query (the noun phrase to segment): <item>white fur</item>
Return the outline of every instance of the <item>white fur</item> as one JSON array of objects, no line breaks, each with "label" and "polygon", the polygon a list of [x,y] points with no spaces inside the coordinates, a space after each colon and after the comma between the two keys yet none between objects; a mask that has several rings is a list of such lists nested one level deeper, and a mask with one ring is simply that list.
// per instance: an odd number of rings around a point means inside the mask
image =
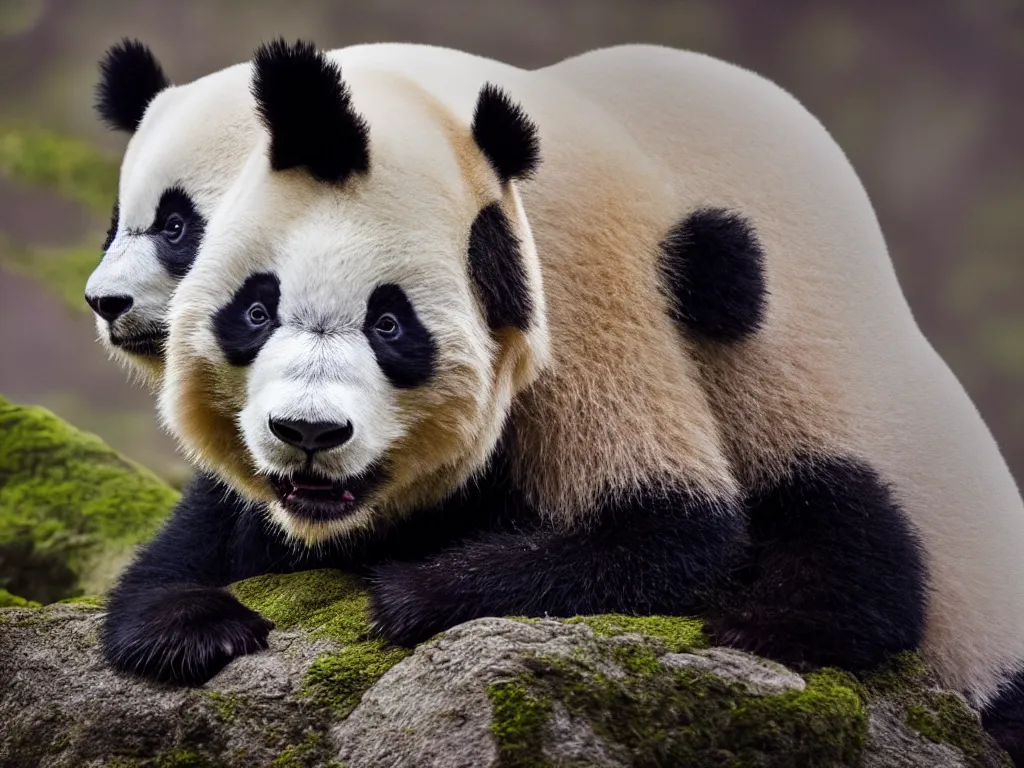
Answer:
[{"label": "white fur", "polygon": [[[955,377],[922,336],[901,293],[872,207],[848,160],[820,124],[787,93],[757,75],[705,56],[650,46],[625,46],[593,52],[532,73],[452,51],[373,45],[338,54],[357,109],[370,120],[372,171],[334,195],[293,173],[271,177],[261,147],[209,228],[208,244],[172,302],[171,371],[160,399],[164,419],[202,459],[224,471],[186,429],[185,395],[197,358],[217,372],[225,368],[208,320],[251,272],[272,267],[281,275],[286,315],[316,310],[332,321],[331,360],[308,352],[315,343],[293,322],[247,372],[238,373],[245,390],[225,384],[227,404],[242,410],[243,441],[259,472],[282,466],[288,458],[269,444],[260,424],[270,413],[324,413],[375,420],[351,446],[326,460],[338,471],[351,471],[410,428],[402,399],[370,371],[347,370],[368,360],[355,328],[368,290],[382,276],[402,283],[439,345],[445,366],[464,362],[479,374],[480,390],[469,393],[478,412],[493,407],[500,417],[523,387],[487,379],[497,350],[468,291],[463,270],[466,232],[477,207],[498,191],[457,163],[432,114],[432,99],[465,128],[481,84],[489,79],[503,85],[541,126],[543,164],[536,180],[522,185],[513,206],[526,244],[528,273],[537,298],[550,283],[545,310],[529,341],[537,371],[548,363],[548,328],[563,341],[580,332],[576,302],[611,302],[621,280],[646,275],[658,237],[692,209],[705,204],[730,207],[751,220],[766,251],[772,310],[753,350],[770,376],[750,395],[783,422],[792,419],[811,446],[830,445],[866,457],[889,482],[924,540],[932,577],[925,651],[945,683],[984,704],[1024,659],[1024,514],[1018,490],[986,426]],[[605,261],[589,266],[579,244],[604,237],[622,248],[616,268]],[[480,420],[479,433],[467,438],[479,462],[497,437],[501,419]],[[604,395],[595,384],[579,381],[566,384],[565,403]],[[771,405],[778,394],[813,404],[810,414]],[[606,412],[634,415],[627,390],[618,409],[600,403]],[[764,441],[764,466],[773,471],[773,440]],[[567,360],[552,358],[548,375],[557,376]],[[374,517],[366,508],[356,525]]]}]

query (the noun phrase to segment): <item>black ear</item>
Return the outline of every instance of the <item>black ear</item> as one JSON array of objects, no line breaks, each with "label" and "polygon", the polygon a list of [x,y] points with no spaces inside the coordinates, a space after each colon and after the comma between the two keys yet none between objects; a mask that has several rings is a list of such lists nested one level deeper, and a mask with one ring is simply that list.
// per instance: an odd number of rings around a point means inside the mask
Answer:
[{"label": "black ear", "polygon": [[159,63],[148,47],[137,40],[125,39],[109,48],[100,63],[101,78],[96,87],[95,108],[101,118],[113,129],[134,133],[138,126],[149,104],[158,93],[170,85]]},{"label": "black ear", "polygon": [[513,102],[507,94],[495,85],[488,83],[481,90],[474,114],[472,128],[474,138],[503,183],[516,179],[525,179],[534,172],[540,161],[539,141],[536,127],[519,104]]},{"label": "black ear", "polygon": [[319,181],[341,183],[353,172],[364,173],[369,169],[369,133],[366,121],[353,110],[349,91],[342,80],[340,68],[328,59],[309,42],[300,41],[291,47],[282,39],[260,45],[255,54],[252,90],[260,118],[270,133],[270,163],[275,171],[304,167]]}]

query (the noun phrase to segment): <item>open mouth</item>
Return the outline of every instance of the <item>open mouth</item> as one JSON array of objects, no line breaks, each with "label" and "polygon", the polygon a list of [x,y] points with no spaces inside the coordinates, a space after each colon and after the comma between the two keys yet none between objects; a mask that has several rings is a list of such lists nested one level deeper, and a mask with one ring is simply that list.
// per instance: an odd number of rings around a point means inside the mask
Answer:
[{"label": "open mouth", "polygon": [[140,356],[156,358],[163,357],[167,333],[162,331],[152,333],[128,336],[116,335],[111,334],[110,339],[111,344],[126,352]]},{"label": "open mouth", "polygon": [[358,475],[336,480],[306,471],[285,475],[270,475],[269,481],[282,507],[291,514],[313,521],[326,521],[339,519],[359,508],[383,480],[384,471],[375,465]]}]

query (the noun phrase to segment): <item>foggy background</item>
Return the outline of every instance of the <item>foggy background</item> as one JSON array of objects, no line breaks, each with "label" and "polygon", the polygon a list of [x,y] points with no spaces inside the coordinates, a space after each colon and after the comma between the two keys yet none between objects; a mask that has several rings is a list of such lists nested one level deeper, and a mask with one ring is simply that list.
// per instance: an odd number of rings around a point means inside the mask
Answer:
[{"label": "foggy background", "polygon": [[645,0],[389,0],[362,2],[224,0],[220,2],[148,0],[0,0],[0,393],[15,402],[42,404],[177,482],[185,470],[171,440],[158,429],[151,395],[132,385],[96,342],[92,316],[81,298],[85,277],[97,261],[112,202],[114,171],[101,167],[86,194],[61,194],[12,172],[17,131],[44,129],[93,144],[116,169],[127,138],[105,130],[91,111],[97,61],[108,46],[127,34],[150,45],[173,82],[181,83],[242,60],[264,39],[307,37],[324,49],[375,41],[423,42],[455,47],[530,68],[593,48],[624,42],[651,42],[702,51],[752,69],[791,91],[823,122],[847,153],[873,200],[905,293],[924,331],[969,391],[995,435],[1019,482],[1024,476],[1024,66],[1024,4],[1016,0],[848,0],[722,0],[696,2]]}]

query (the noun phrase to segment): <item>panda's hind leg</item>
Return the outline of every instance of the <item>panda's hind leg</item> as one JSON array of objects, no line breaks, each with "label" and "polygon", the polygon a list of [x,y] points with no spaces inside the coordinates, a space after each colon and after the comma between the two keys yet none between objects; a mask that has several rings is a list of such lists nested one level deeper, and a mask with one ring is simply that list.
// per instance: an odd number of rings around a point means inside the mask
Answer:
[{"label": "panda's hind leg", "polygon": [[1024,767],[1024,670],[1016,674],[1009,685],[998,698],[985,707],[981,713],[983,727],[1010,756],[1014,765],[1020,768]]},{"label": "panda's hind leg", "polygon": [[798,668],[836,666],[854,671],[873,667],[891,653],[919,648],[925,625],[927,577],[923,550],[909,522],[887,486],[869,466],[854,459],[817,457],[796,462],[787,476],[747,498],[751,556],[737,576],[738,587],[728,595],[710,623],[717,642],[763,655]]}]

